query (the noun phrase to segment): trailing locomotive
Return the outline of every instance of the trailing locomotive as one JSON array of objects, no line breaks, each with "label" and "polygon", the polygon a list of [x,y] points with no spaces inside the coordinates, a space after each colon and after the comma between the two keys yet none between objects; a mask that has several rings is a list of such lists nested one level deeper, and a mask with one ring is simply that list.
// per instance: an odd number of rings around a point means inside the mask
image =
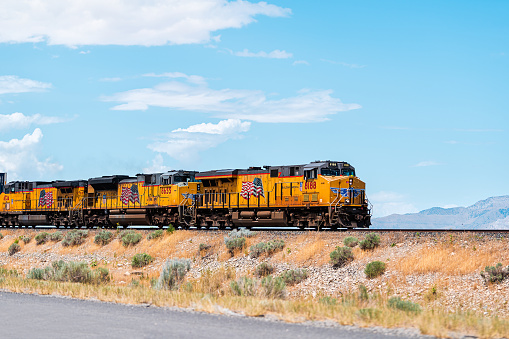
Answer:
[{"label": "trailing locomotive", "polygon": [[187,171],[175,171],[163,173],[139,174],[134,177],[118,175],[71,181],[36,182],[20,181],[11,182],[2,187],[4,180],[0,182],[0,225],[4,227],[51,225],[74,228],[79,227],[113,227],[135,225],[156,225],[160,227],[170,224],[183,228],[195,227],[199,228],[270,227],[327,228],[365,228],[370,226],[370,210],[365,192],[365,183],[355,176],[355,168],[346,162],[318,161],[302,165],[251,167],[247,169],[230,169],[201,172]]}]

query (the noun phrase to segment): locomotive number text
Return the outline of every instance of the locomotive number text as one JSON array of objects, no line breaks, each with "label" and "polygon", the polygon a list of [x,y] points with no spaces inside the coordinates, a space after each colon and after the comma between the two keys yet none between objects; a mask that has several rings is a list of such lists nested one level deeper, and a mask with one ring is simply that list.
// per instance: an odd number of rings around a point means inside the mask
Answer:
[{"label": "locomotive number text", "polygon": [[171,187],[161,187],[160,190],[161,190],[161,194],[170,194],[171,192]]},{"label": "locomotive number text", "polygon": [[305,185],[305,187],[303,188],[308,189],[316,189],[316,182],[306,182]]}]

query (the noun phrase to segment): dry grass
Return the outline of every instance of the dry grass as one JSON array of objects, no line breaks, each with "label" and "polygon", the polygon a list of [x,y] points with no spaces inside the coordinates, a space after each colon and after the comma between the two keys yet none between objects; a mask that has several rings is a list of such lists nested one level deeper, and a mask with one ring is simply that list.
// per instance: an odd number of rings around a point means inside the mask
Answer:
[{"label": "dry grass", "polygon": [[[419,315],[411,314],[388,308],[386,295],[373,295],[366,301],[360,300],[353,295],[347,295],[335,305],[323,304],[312,298],[304,298],[288,300],[278,300],[253,297],[236,297],[223,288],[224,282],[231,278],[231,274],[226,270],[209,276],[210,279],[192,282],[195,291],[162,291],[150,289],[142,285],[138,287],[122,287],[110,285],[96,286],[81,284],[28,280],[12,277],[0,278],[0,287],[11,291],[24,293],[55,294],[84,299],[96,299],[104,301],[132,304],[148,303],[157,306],[191,307],[196,310],[220,314],[225,309],[251,316],[272,314],[283,320],[293,322],[331,320],[343,325],[398,327],[412,327],[420,329],[422,333],[440,336],[449,336],[451,332],[466,333],[484,338],[509,337],[509,322],[503,319],[484,317],[476,313],[460,312],[449,313],[439,309],[425,310]],[[360,311],[367,308],[374,310],[370,317]]]},{"label": "dry grass", "polygon": [[453,275],[467,274],[481,271],[486,265],[493,265],[498,262],[507,265],[509,261],[502,256],[506,250],[506,244],[502,243],[490,243],[488,244],[478,244],[471,247],[463,247],[458,245],[440,244],[433,246],[423,248],[416,253],[410,254],[395,262],[393,267],[405,275],[420,273],[443,273]]}]

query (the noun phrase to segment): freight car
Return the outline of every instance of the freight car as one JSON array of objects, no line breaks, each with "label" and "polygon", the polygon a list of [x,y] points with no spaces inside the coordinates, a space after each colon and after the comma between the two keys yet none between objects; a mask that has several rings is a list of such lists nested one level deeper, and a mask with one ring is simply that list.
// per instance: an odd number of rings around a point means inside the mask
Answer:
[{"label": "freight car", "polygon": [[247,169],[227,169],[202,172],[186,171],[174,171],[163,173],[139,174],[134,177],[119,175],[98,177],[85,180],[42,182],[15,181],[4,185],[4,180],[0,181],[0,225],[4,227],[26,227],[40,225],[54,225],[58,227],[103,227],[107,228],[134,225],[156,225],[160,227],[170,224],[183,228],[195,227],[199,228],[270,227],[327,228],[366,228],[371,224],[369,202],[365,193],[365,183],[355,176],[355,168],[346,162],[328,161],[317,161],[302,165],[251,167]]}]

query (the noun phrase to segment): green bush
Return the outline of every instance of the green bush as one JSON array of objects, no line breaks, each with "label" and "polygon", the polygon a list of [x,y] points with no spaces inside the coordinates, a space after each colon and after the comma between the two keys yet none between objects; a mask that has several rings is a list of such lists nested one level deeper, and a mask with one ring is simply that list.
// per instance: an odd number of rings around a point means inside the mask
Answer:
[{"label": "green bush", "polygon": [[190,269],[191,260],[187,259],[172,259],[167,261],[163,267],[159,278],[156,286],[160,289],[170,289],[170,290],[178,288],[178,287],[183,280],[185,276]]},{"label": "green bush", "polygon": [[24,244],[27,244],[31,241],[31,237],[27,235],[23,235],[18,238],[22,241],[23,241]]},{"label": "green bush", "polygon": [[340,267],[345,265],[349,262],[353,260],[354,258],[352,251],[350,247],[342,247],[338,246],[335,250],[330,253],[330,261],[334,268],[335,267]]},{"label": "green bush", "polygon": [[113,233],[109,231],[103,230],[102,230],[96,234],[94,238],[94,243],[100,245],[104,246],[110,243],[113,239]]},{"label": "green bush", "polygon": [[396,309],[407,312],[408,313],[420,313],[421,311],[421,307],[417,304],[410,301],[407,301],[403,300],[399,297],[391,297],[388,301],[388,307]]},{"label": "green bush", "polygon": [[68,231],[65,235],[62,241],[62,245],[67,247],[72,246],[77,246],[82,244],[85,242],[85,238],[89,236],[87,235],[89,234],[87,230],[71,230],[73,231]]},{"label": "green bush", "polygon": [[9,246],[8,251],[9,255],[11,256],[20,251],[21,249],[21,247],[16,241]]},{"label": "green bush", "polygon": [[343,242],[345,246],[353,248],[353,247],[357,246],[359,242],[358,238],[351,236],[347,237],[346,237]]},{"label": "green bush", "polygon": [[270,275],[264,278],[263,278],[261,283],[263,292],[266,297],[273,298],[277,298],[281,299],[285,297],[286,293],[286,285],[282,278],[278,277],[274,278],[274,277]]},{"label": "green bush", "polygon": [[299,283],[307,279],[308,275],[308,271],[304,269],[297,269],[293,270],[288,270],[281,273],[280,277],[282,278],[286,285],[294,285]]},{"label": "green bush", "polygon": [[229,250],[230,254],[232,254],[233,255],[235,250],[241,250],[245,248],[246,239],[242,237],[243,238],[226,238],[225,241],[226,248]]},{"label": "green bush", "polygon": [[3,234],[0,232],[0,240],[4,238]]},{"label": "green bush", "polygon": [[247,277],[242,277],[236,281],[231,281],[230,286],[231,290],[234,295],[243,296],[254,296],[256,292],[257,288],[257,284],[255,280],[252,279]]},{"label": "green bush", "polygon": [[274,268],[271,264],[264,262],[263,262],[256,267],[254,274],[259,277],[264,277],[269,275],[273,273],[274,269]]},{"label": "green bush", "polygon": [[124,232],[121,238],[121,241],[124,247],[133,246],[137,244],[141,241],[142,237],[142,235],[133,231],[127,231],[125,232]]},{"label": "green bush", "polygon": [[370,234],[366,235],[365,239],[363,240],[359,243],[359,247],[363,250],[371,250],[379,246],[380,242],[380,236],[375,233],[368,233]]},{"label": "green bush", "polygon": [[43,244],[48,240],[49,234],[50,233],[44,232],[40,232],[42,233],[38,233],[35,237],[36,244],[39,245]]},{"label": "green bush", "polygon": [[374,261],[372,262],[367,264],[365,269],[364,272],[365,273],[367,278],[373,278],[377,277],[381,275],[385,272],[386,268],[386,266],[384,262],[378,261]]},{"label": "green bush", "polygon": [[138,268],[143,267],[151,263],[154,259],[153,257],[148,254],[144,253],[138,253],[133,256],[131,264],[133,268]]},{"label": "green bush", "polygon": [[62,240],[63,238],[64,237],[62,232],[61,231],[57,231],[55,232],[50,234],[49,237],[51,241],[53,241],[57,242]]},{"label": "green bush", "polygon": [[109,271],[105,268],[98,268],[94,270],[91,270],[86,262],[65,262],[61,260],[55,262],[43,269],[39,268],[32,268],[27,274],[27,279],[45,280],[67,282],[73,282],[91,284],[100,284],[110,281]]},{"label": "green bush", "polygon": [[171,224],[166,228],[166,232],[171,235],[174,231],[175,233],[175,229],[173,225]]},{"label": "green bush", "polygon": [[501,263],[497,263],[497,265],[495,266],[486,266],[484,271],[481,271],[480,275],[484,280],[487,283],[499,283],[506,279],[509,275],[509,266],[508,266],[504,268]]},{"label": "green bush", "polygon": [[165,232],[161,229],[154,231],[150,233],[147,237],[147,240],[151,240],[161,238]]},{"label": "green bush", "polygon": [[200,243],[199,246],[199,250],[200,252],[203,251],[207,250],[211,248],[211,245],[206,244],[202,243]]},{"label": "green bush", "polygon": [[274,253],[283,249],[285,244],[283,240],[272,240],[265,243],[266,242],[261,242],[257,244],[250,247],[250,256],[253,257],[257,257],[264,253],[268,255],[270,255]]}]

